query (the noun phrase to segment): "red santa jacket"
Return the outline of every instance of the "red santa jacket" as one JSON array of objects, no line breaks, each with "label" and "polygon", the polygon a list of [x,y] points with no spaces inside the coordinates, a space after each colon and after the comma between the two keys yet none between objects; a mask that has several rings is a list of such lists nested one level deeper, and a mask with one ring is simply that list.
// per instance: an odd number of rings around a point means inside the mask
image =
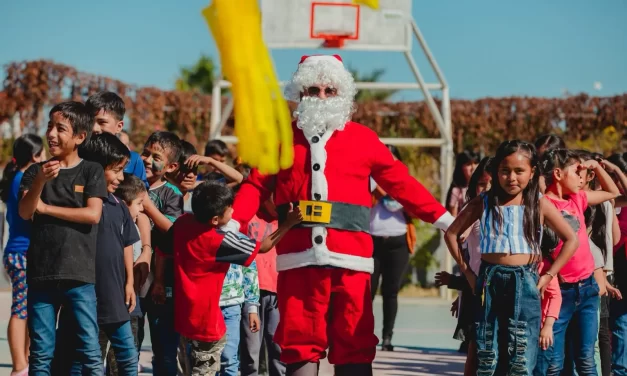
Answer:
[{"label": "red santa jacket", "polygon": [[277,207],[286,209],[290,203],[296,204],[304,200],[330,204],[325,206],[325,212],[332,211],[331,223],[306,223],[289,231],[277,246],[277,270],[279,271],[314,265],[326,265],[367,272],[373,272],[373,245],[369,230],[369,212],[372,202],[369,177],[373,177],[380,186],[403,206],[408,213],[441,229],[446,229],[453,219],[439,202],[420,183],[410,176],[407,167],[395,159],[373,130],[357,123],[348,122],[344,129],[308,138],[294,124],[294,162],[291,168],[279,171],[277,175],[263,175],[254,169],[241,187],[235,199],[233,219],[239,222],[241,231],[246,232],[247,224],[257,212],[260,204],[274,194],[274,201]]}]

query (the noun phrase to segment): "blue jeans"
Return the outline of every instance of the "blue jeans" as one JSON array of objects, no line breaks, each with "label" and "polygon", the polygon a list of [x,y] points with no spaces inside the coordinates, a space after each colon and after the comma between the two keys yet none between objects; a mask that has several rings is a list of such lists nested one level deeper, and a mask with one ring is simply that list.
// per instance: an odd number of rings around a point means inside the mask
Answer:
[{"label": "blue jeans", "polygon": [[180,339],[179,334],[174,331],[174,303],[172,298],[167,298],[164,304],[156,304],[150,299],[145,299],[147,307],[147,314],[149,325],[153,354],[152,363],[154,376],[176,376],[178,371],[177,354]]},{"label": "blue jeans", "polygon": [[569,323],[573,329],[573,358],[575,362],[576,369],[578,376],[597,376],[597,372],[594,357],[594,349],[598,336],[598,312],[600,300],[598,286],[592,275],[576,283],[561,284],[562,303],[559,316],[553,327],[554,339],[553,352],[547,373],[548,376],[559,376],[564,366],[564,359],[566,347],[566,334]]},{"label": "blue jeans", "polygon": [[31,341],[29,363],[30,375],[50,375],[52,362],[55,350],[57,314],[62,304],[64,310],[75,329],[75,338],[63,338],[62,343],[66,342],[73,346],[77,356],[77,361],[82,365],[83,375],[102,375],[102,367],[98,337],[97,310],[95,289],[93,284],[87,284],[71,281],[63,281],[61,282],[51,282],[49,287],[33,286],[29,287],[28,312],[29,317],[28,324]]},{"label": "blue jeans", "polygon": [[481,269],[477,280],[476,293],[482,295],[483,303],[476,321],[476,333],[478,368],[478,374],[487,376],[496,375],[531,375],[535,365],[539,338],[541,315],[540,297],[536,286],[538,280],[537,265],[514,266],[496,265],[482,262]]},{"label": "blue jeans", "polygon": [[[131,324],[131,320],[119,323],[107,324],[100,325],[100,339],[101,355],[103,360],[106,358],[108,341],[111,343],[111,348],[115,356],[115,375],[137,375],[138,371],[137,362],[138,364],[138,352],[136,347]],[[111,367],[110,363],[107,367]]]},{"label": "blue jeans", "polygon": [[612,353],[612,371],[615,376],[627,376],[627,301],[624,295],[623,300],[611,299],[610,320],[610,326],[612,333],[612,343],[611,347]]},{"label": "blue jeans", "polygon": [[221,356],[221,370],[219,375],[224,376],[237,376],[239,367],[239,353],[240,331],[240,326],[242,314],[242,304],[221,307],[221,308],[227,329],[227,342]]}]

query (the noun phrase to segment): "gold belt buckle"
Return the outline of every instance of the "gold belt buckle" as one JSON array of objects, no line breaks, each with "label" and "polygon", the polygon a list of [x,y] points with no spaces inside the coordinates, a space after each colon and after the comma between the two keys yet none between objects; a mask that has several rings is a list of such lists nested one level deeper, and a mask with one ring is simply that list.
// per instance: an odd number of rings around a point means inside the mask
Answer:
[{"label": "gold belt buckle", "polygon": [[299,201],[299,207],[302,213],[303,217],[303,222],[309,222],[316,223],[329,224],[331,219],[332,204],[328,202],[312,201]]}]

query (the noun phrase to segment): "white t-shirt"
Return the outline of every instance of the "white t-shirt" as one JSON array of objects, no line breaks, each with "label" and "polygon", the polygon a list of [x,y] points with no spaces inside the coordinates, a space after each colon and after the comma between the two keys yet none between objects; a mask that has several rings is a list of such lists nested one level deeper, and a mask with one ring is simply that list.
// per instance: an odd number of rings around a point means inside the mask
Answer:
[{"label": "white t-shirt", "polygon": [[[370,217],[370,233],[374,236],[399,236],[407,234],[407,223],[404,215],[402,206],[390,197],[386,196],[380,200],[371,210]],[[371,193],[376,187],[376,183],[371,177],[370,183]]]}]

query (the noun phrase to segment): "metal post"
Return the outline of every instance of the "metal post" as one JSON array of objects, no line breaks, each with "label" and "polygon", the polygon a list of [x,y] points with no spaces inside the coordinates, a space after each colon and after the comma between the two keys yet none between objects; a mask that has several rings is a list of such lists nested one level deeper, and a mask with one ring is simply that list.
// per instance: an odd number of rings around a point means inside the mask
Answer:
[{"label": "metal post", "polygon": [[442,85],[447,87],[446,79],[443,74],[431,52],[419,28],[416,23],[412,18],[411,22],[412,30],[418,41],[420,45],[435,73],[438,79]]},{"label": "metal post", "polygon": [[210,137],[213,139],[217,138],[221,135],[224,128],[233,110],[234,106],[234,101],[233,96],[229,97],[226,105],[223,111],[222,110],[221,118],[218,125],[214,130]]},{"label": "metal post", "polygon": [[415,78],[419,85],[424,96],[429,109],[444,139],[447,135],[443,118],[439,111],[435,102],[430,92],[426,87],[425,82],[411,53],[406,51],[404,54]]},{"label": "metal post", "polygon": [[213,136],[220,123],[222,117],[221,114],[221,87],[220,83],[221,81],[221,77],[216,77],[213,84],[212,95],[212,101],[210,123],[210,130],[209,134]]}]

